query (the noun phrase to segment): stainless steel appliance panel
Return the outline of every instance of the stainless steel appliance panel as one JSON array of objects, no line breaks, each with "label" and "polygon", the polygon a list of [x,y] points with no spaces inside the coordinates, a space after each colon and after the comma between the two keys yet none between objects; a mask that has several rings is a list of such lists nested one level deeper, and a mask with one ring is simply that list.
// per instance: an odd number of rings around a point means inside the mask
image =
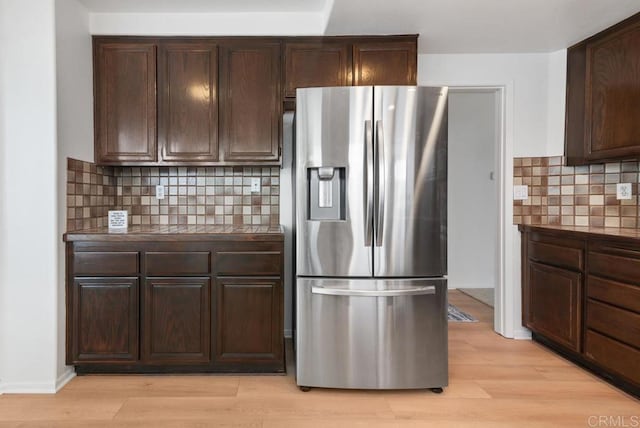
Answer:
[{"label": "stainless steel appliance panel", "polygon": [[[372,105],[373,93],[372,87],[342,88],[310,88],[298,90],[296,102],[296,185],[296,274],[304,276],[369,276],[373,275],[371,241],[372,237],[373,179]],[[324,171],[339,173],[344,187],[337,186],[331,192],[332,197],[340,197],[334,193],[340,191],[344,192],[340,211],[342,219],[310,219],[310,183],[312,174],[322,175]],[[336,213],[326,207],[326,201],[311,201],[316,203],[315,212],[328,211],[330,216]],[[326,198],[329,187],[325,185],[316,195]]]},{"label": "stainless steel appliance panel", "polygon": [[319,387],[371,389],[439,388],[448,385],[447,338],[447,324],[446,313],[447,291],[446,279],[415,279],[405,280],[296,278],[297,326],[297,355],[296,368],[297,384],[301,386]]},{"label": "stainless steel appliance panel", "polygon": [[447,87],[374,87],[374,127],[376,146],[375,155],[375,190],[374,225],[375,235],[374,258],[374,275],[380,277],[420,277],[446,275],[447,233]]}]

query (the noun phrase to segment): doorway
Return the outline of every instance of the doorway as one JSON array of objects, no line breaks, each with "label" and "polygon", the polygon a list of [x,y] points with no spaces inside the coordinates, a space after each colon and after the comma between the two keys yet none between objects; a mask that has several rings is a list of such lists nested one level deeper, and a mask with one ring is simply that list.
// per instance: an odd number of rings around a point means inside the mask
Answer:
[{"label": "doorway", "polygon": [[500,232],[500,165],[499,158],[502,134],[502,88],[460,88],[450,87],[449,99],[448,196],[448,279],[449,289],[457,289],[497,311],[496,303],[500,284]]}]

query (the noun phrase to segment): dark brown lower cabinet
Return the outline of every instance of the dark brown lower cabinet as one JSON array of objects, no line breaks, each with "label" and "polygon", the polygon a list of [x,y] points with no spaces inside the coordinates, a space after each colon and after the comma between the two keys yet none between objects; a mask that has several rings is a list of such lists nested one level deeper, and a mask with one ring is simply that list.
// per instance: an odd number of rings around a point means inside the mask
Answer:
[{"label": "dark brown lower cabinet", "polygon": [[118,363],[135,361],[139,358],[138,347],[138,279],[129,277],[95,278],[75,277],[72,282],[71,293],[70,319],[71,324],[68,328],[67,351],[67,364],[76,364],[84,362],[100,361],[118,364]]},{"label": "dark brown lower cabinet", "polygon": [[218,277],[217,282],[217,342],[215,359],[217,364],[233,366],[241,365],[248,361],[269,366],[283,359],[283,340],[282,335],[275,335],[271,332],[282,330],[282,321],[280,316],[283,294],[281,281],[272,279],[248,278],[232,278]]},{"label": "dark brown lower cabinet", "polygon": [[210,278],[147,278],[144,287],[142,360],[146,363],[161,364],[177,364],[206,363],[210,362],[211,337],[210,333],[211,317],[210,297],[211,293]]},{"label": "dark brown lower cabinet", "polygon": [[111,235],[84,236],[85,240],[67,233],[67,364],[75,365],[77,373],[260,372],[284,372],[283,305],[283,234],[277,233],[260,235],[241,235],[235,238],[213,235],[206,241],[202,236],[144,237],[119,242]]},{"label": "dark brown lower cabinet", "polygon": [[528,327],[541,333],[576,352],[580,352],[581,306],[581,274],[567,270],[534,262],[529,262],[529,308],[530,312]]},{"label": "dark brown lower cabinet", "polygon": [[607,235],[586,231],[576,231],[540,226],[519,226],[523,233],[522,254],[523,324],[532,330],[534,339],[546,345],[632,394],[640,397],[640,240],[632,237]]}]

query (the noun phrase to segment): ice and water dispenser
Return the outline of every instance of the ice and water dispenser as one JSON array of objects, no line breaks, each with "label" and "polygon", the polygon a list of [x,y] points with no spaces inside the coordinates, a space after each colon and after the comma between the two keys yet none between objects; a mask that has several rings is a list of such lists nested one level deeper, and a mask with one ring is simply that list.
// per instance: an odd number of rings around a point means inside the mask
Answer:
[{"label": "ice and water dispenser", "polygon": [[318,167],[307,169],[307,181],[309,189],[308,193],[309,197],[308,204],[308,220],[345,220],[345,167]]}]

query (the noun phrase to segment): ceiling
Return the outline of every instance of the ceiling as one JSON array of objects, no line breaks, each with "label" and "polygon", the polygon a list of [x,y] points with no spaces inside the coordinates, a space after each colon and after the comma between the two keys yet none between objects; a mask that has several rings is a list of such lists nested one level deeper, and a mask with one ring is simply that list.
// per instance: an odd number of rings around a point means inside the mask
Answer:
[{"label": "ceiling", "polygon": [[[80,0],[92,14],[202,14],[237,14],[239,31],[242,31],[242,13],[265,13],[267,20],[270,13],[298,13],[317,22],[318,35],[365,34],[420,34],[419,49],[420,53],[485,53],[550,52],[565,48],[619,21],[640,11],[640,0],[241,0]],[[250,20],[246,20],[247,34],[253,34]],[[281,34],[291,34],[283,28]]]}]

